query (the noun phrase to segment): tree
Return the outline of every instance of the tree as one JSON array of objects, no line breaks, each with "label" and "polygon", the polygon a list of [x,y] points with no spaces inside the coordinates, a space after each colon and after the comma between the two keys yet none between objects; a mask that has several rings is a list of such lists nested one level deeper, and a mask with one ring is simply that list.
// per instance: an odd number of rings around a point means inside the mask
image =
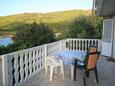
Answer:
[{"label": "tree", "polygon": [[70,28],[68,32],[68,35],[66,36],[73,38],[95,38],[96,33],[94,25],[90,22],[92,21],[89,21],[86,17],[82,16],[78,18],[76,18],[76,19],[72,21]]},{"label": "tree", "polygon": [[103,24],[103,22],[104,18],[102,17],[96,17],[95,28],[96,26],[96,38],[97,38],[101,39],[102,37]]},{"label": "tree", "polygon": [[43,23],[38,23],[40,24],[34,23],[30,24],[27,24],[22,27],[16,34],[15,38],[15,42],[17,42],[22,44],[25,45],[21,47],[27,46],[25,47],[32,47],[47,43],[49,43],[55,41],[55,37],[53,32],[51,28]]}]

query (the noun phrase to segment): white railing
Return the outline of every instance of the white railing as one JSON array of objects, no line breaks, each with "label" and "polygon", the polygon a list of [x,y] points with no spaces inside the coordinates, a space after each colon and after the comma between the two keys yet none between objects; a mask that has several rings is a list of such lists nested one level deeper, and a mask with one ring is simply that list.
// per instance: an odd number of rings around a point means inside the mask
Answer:
[{"label": "white railing", "polygon": [[68,41],[67,45],[69,49],[69,50],[73,50],[86,51],[88,50],[89,46],[97,46],[99,51],[101,50],[101,40],[95,39],[74,39],[70,38],[69,40],[68,38]]},{"label": "white railing", "polygon": [[[88,46],[94,44],[99,46],[99,48],[101,44],[100,40],[94,39],[74,39],[68,38],[70,39],[66,39],[59,41],[47,44],[35,47],[28,49],[23,50],[11,53],[3,55],[2,54],[3,74],[3,86],[20,86],[24,84],[27,80],[31,78],[37,74],[41,71],[43,70],[44,66],[44,58],[48,55],[54,55],[58,52],[62,50],[87,50]],[[95,43],[93,42],[94,40],[95,42]]]},{"label": "white railing", "polygon": [[66,45],[67,39],[59,41],[51,43],[50,43],[46,45],[47,49],[47,55],[54,55],[58,52],[62,50],[66,50]]},{"label": "white railing", "polygon": [[39,46],[37,47],[36,47],[20,51],[8,54],[2,56],[3,66],[3,85],[6,86],[18,86],[22,84],[24,83],[22,82],[24,82],[38,73],[43,69],[43,61],[44,63],[43,59],[45,54],[44,53],[44,46]]}]

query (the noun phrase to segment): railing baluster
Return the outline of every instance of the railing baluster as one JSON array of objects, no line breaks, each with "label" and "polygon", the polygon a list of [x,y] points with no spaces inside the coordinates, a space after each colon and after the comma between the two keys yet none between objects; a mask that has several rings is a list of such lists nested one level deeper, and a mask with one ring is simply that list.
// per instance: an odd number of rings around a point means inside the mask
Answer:
[{"label": "railing baluster", "polygon": [[78,51],[80,48],[79,44],[80,44],[79,40],[77,40],[78,44]]},{"label": "railing baluster", "polygon": [[33,75],[35,72],[35,53],[36,49],[33,49]]},{"label": "railing baluster", "polygon": [[85,40],[83,40],[83,48],[84,52],[86,49],[85,44]]},{"label": "railing baluster", "polygon": [[33,52],[29,51],[29,76],[33,75],[32,74],[32,53]]},{"label": "railing baluster", "polygon": [[71,42],[71,47],[72,51],[74,48],[73,43],[74,43],[72,39]]},{"label": "railing baluster", "polygon": [[42,48],[40,51],[40,69],[42,65],[41,66],[42,62],[41,64],[42,58]]},{"label": "railing baluster", "polygon": [[14,67],[15,71],[14,69],[15,72],[14,73],[15,81],[14,86],[17,86],[19,82],[19,74],[18,67],[19,69],[18,62],[18,56],[17,55],[13,57],[15,58],[14,61]]},{"label": "railing baluster", "polygon": [[70,51],[70,38],[69,40],[69,44],[68,45]]},{"label": "railing baluster", "polygon": [[36,69],[37,67],[36,71],[38,71],[38,60],[39,50],[37,48],[36,55]]},{"label": "railing baluster", "polygon": [[76,50],[76,40],[74,40],[74,50]]},{"label": "railing baluster", "polygon": [[28,77],[28,52],[25,52],[25,79],[29,78]]},{"label": "railing baluster", "polygon": [[23,53],[21,53],[20,56],[20,74],[21,78],[20,82],[22,82],[24,77],[24,73],[23,66],[24,66],[23,61]]}]

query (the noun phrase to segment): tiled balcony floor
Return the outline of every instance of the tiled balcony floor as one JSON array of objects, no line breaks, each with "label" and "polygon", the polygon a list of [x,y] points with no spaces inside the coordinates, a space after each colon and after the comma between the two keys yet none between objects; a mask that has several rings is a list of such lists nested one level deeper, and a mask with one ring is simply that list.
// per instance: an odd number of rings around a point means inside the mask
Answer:
[{"label": "tiled balcony floor", "polygon": [[[49,74],[48,72],[48,76],[45,77],[45,71],[41,71],[41,73],[40,73],[36,76],[35,76],[31,79],[26,82],[23,86],[83,86],[82,73],[79,69],[77,72],[77,76],[76,74],[77,80],[75,81],[71,80],[70,73],[70,66],[66,66],[65,69],[65,78],[63,81],[62,76],[60,73],[56,75],[54,75],[53,80],[51,83],[49,80]],[[109,86],[115,86],[115,63],[106,61],[106,58],[104,57],[100,57],[100,59],[98,61],[98,67],[97,65],[98,69],[99,83],[98,85],[97,84],[95,80],[95,77],[93,72],[90,73],[90,78],[86,80],[87,84],[87,86]],[[1,74],[2,76],[1,71],[0,69],[0,79],[1,79],[0,81],[2,81]],[[1,86],[2,86],[1,82],[0,85]],[[1,69],[1,64],[0,67]]]},{"label": "tiled balcony floor", "polygon": [[[62,76],[61,74],[55,75],[54,76],[53,80],[51,83],[49,80],[49,73],[47,77],[45,77],[45,76],[44,73],[45,75],[44,71],[43,71],[36,76],[32,79],[27,82],[24,86],[83,86],[82,73],[79,69],[77,72],[77,76],[76,74],[77,80],[75,81],[71,80],[70,73],[70,66],[66,66],[65,69],[65,78],[63,81]],[[90,78],[86,80],[87,84],[87,86],[109,86],[115,86],[115,63],[106,61],[106,58],[101,57],[98,61],[98,67],[97,65],[98,69],[99,83],[98,85],[97,84],[95,80],[94,72],[91,72],[90,77]]]}]

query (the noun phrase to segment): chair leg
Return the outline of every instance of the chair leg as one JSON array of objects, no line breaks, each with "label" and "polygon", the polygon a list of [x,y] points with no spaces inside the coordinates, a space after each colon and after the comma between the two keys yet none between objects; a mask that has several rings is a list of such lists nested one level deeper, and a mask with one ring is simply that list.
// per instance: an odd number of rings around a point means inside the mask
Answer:
[{"label": "chair leg", "polygon": [[74,81],[76,81],[76,70],[77,64],[77,60],[75,58],[74,69],[74,75],[73,73],[74,77]]},{"label": "chair leg", "polygon": [[48,68],[48,66],[45,66],[45,76],[47,76]]},{"label": "chair leg", "polygon": [[98,84],[99,83],[98,79],[98,75],[97,68],[95,68],[94,72],[95,70],[95,75],[97,83]]},{"label": "chair leg", "polygon": [[61,69],[61,74],[63,74],[63,80],[64,78],[64,66],[62,64]]},{"label": "chair leg", "polygon": [[55,74],[57,74],[57,67],[55,67]]},{"label": "chair leg", "polygon": [[89,78],[90,72],[88,71],[86,71],[86,75],[88,79]]},{"label": "chair leg", "polygon": [[84,69],[82,69],[83,75],[83,80],[84,86],[86,86],[86,73]]},{"label": "chair leg", "polygon": [[53,73],[53,67],[51,67],[50,70],[50,81],[52,81]]}]

